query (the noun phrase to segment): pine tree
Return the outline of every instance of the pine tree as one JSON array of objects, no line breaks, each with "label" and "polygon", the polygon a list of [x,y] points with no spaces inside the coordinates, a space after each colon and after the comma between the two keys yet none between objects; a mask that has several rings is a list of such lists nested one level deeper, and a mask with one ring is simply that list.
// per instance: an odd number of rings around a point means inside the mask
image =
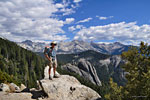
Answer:
[{"label": "pine tree", "polygon": [[121,92],[122,92],[122,88],[124,88],[122,86],[118,86],[117,83],[113,82],[113,80],[111,77],[110,79],[109,83],[110,81],[110,86],[111,88],[109,94],[106,94],[105,97],[107,100],[122,100],[123,96]]},{"label": "pine tree", "polygon": [[141,42],[140,47],[139,49],[135,48],[135,47],[128,51],[129,52],[125,52],[122,54],[122,58],[126,60],[127,61],[125,65],[124,64],[123,69],[127,72],[129,72],[126,75],[126,79],[128,80],[125,88],[128,92],[127,98],[128,97],[129,99],[133,99],[138,100],[140,98],[144,99],[142,100],[148,100],[146,99],[150,97],[150,84],[149,86],[150,80],[150,45],[149,47],[147,43],[145,45],[144,42]]},{"label": "pine tree", "polygon": [[122,67],[126,73],[125,78],[126,76],[127,81],[126,85],[122,87],[119,86],[110,79],[110,83],[111,89],[110,93],[105,95],[105,99],[106,98],[109,100],[148,100],[149,97],[150,99],[150,45],[149,47],[147,43],[145,45],[144,42],[141,42],[140,46],[139,48],[135,47],[133,47],[129,50],[127,52],[123,52],[122,55],[121,55],[125,62],[125,63]]}]

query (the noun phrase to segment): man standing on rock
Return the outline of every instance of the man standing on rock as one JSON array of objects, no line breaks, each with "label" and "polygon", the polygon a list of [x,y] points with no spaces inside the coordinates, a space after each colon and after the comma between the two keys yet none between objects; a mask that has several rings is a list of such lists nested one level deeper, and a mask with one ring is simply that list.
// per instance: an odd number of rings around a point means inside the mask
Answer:
[{"label": "man standing on rock", "polygon": [[52,80],[51,73],[51,68],[53,67],[54,78],[58,78],[59,76],[56,72],[57,65],[56,54],[55,45],[56,47],[57,43],[53,41],[53,42],[50,43],[51,47],[50,46],[46,46],[44,52],[45,57],[48,59],[49,63],[49,79]]}]

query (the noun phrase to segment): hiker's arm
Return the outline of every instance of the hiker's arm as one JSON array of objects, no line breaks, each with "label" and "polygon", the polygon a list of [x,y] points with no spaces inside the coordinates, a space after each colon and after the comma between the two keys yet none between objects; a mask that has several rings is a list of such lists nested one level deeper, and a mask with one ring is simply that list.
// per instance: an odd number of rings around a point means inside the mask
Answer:
[{"label": "hiker's arm", "polygon": [[49,54],[45,54],[45,57],[50,61],[53,59],[47,55]]}]

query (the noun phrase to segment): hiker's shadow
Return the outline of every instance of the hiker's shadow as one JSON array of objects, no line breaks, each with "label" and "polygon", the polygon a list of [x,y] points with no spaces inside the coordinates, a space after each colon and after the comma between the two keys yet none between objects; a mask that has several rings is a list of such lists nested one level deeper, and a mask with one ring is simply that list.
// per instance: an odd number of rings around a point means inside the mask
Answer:
[{"label": "hiker's shadow", "polygon": [[45,98],[49,97],[46,95],[48,94],[45,94],[43,90],[37,91],[33,90],[31,91],[30,91],[32,95],[32,99]]},{"label": "hiker's shadow", "polygon": [[33,94],[32,95],[32,97],[30,98],[34,99],[43,98],[47,98],[48,97],[46,93],[42,90],[31,90],[27,88],[22,91],[20,92],[25,92]]}]

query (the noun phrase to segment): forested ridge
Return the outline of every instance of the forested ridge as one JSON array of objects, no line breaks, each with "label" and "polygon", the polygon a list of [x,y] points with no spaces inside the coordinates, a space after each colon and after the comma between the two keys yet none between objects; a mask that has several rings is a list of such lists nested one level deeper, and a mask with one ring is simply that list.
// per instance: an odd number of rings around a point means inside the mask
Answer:
[{"label": "forested ridge", "polygon": [[[36,82],[37,80],[42,78],[43,76],[44,68],[46,65],[45,59],[42,58],[36,54],[17,45],[16,43],[0,38],[0,69],[2,73],[0,78],[1,82],[2,80],[7,83],[8,79],[7,80],[5,76],[2,77],[3,74],[7,74],[9,74],[6,76],[11,76],[8,78],[13,78],[13,80],[16,80],[16,83],[23,83],[28,87],[36,87]],[[10,79],[9,82],[11,82],[12,79]]]}]

